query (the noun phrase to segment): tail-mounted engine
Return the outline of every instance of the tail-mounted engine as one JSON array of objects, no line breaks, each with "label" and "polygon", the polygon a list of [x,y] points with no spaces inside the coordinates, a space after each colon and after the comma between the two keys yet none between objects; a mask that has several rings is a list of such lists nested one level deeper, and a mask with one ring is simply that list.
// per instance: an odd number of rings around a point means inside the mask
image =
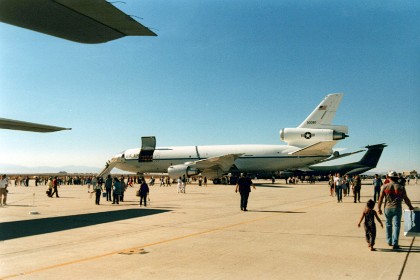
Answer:
[{"label": "tail-mounted engine", "polygon": [[310,145],[323,141],[341,140],[347,137],[346,133],[331,129],[319,129],[297,128],[285,128],[280,131],[280,139],[285,142],[292,146],[304,147]]}]

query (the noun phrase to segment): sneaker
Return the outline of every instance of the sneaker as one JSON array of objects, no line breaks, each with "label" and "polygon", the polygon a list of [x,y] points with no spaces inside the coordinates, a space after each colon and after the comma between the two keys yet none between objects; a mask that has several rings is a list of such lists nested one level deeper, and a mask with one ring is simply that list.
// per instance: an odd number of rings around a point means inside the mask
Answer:
[{"label": "sneaker", "polygon": [[393,250],[397,250],[401,248],[400,247],[399,245],[393,245]]}]

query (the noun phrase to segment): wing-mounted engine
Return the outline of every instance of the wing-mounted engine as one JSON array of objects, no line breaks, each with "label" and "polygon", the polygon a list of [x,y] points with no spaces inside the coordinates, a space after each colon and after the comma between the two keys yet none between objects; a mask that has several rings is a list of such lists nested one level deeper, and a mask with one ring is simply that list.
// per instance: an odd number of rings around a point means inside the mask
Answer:
[{"label": "wing-mounted engine", "polygon": [[178,165],[174,165],[169,167],[168,170],[168,176],[173,179],[185,176],[186,177],[197,175],[200,173],[198,169],[192,167],[186,164],[180,164]]},{"label": "wing-mounted engine", "polygon": [[230,169],[236,159],[243,154],[227,154],[225,155],[217,156],[192,162],[186,162],[183,164],[173,165],[168,168],[168,174],[170,178],[177,178],[185,176],[189,177],[201,174],[202,176],[206,176],[208,178],[217,178],[227,173]]},{"label": "wing-mounted engine", "polygon": [[336,130],[332,129],[321,129],[299,128],[285,128],[280,131],[280,139],[285,142],[292,146],[303,147],[314,144],[319,142],[326,141],[341,140],[349,136],[344,132],[343,133],[343,129]]}]

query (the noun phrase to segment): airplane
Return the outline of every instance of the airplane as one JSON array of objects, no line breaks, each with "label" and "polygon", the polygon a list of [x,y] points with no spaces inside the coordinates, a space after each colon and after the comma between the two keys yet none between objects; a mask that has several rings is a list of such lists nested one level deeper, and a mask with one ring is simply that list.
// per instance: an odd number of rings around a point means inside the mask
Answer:
[{"label": "airplane", "polygon": [[332,156],[340,157],[339,153],[332,149],[337,142],[348,137],[348,126],[331,125],[343,96],[342,92],[327,95],[305,120],[297,128],[285,128],[280,131],[280,138],[288,145],[232,145],[156,147],[156,140],[155,136],[142,137],[142,147],[126,150],[118,154],[106,163],[105,168],[97,175],[102,177],[110,173],[114,167],[123,170],[140,174],[165,173],[171,178],[201,176],[212,179],[214,183],[218,183],[223,175],[230,173],[251,172],[255,173],[262,172],[275,172],[314,164]]},{"label": "airplane", "polygon": [[157,36],[156,34],[108,2],[103,0],[0,0],[0,21],[13,25],[69,40],[81,43],[93,44],[106,42],[126,36]]},{"label": "airplane", "polygon": [[45,133],[48,132],[54,132],[64,130],[71,130],[71,128],[67,128],[48,125],[36,123],[20,121],[16,120],[1,118],[0,119],[0,129],[8,129],[15,130],[28,131]]},{"label": "airplane", "polygon": [[[317,164],[295,170],[283,171],[278,174],[281,178],[285,178],[299,176],[327,176],[331,174],[339,173],[343,175],[347,174],[348,175],[353,176],[351,175],[361,174],[370,170],[376,167],[382,154],[383,149],[388,146],[384,143],[378,144],[365,146],[367,150],[363,157],[358,161],[344,164],[336,165],[330,165],[326,166]],[[361,151],[359,151],[353,153],[357,153]]]}]

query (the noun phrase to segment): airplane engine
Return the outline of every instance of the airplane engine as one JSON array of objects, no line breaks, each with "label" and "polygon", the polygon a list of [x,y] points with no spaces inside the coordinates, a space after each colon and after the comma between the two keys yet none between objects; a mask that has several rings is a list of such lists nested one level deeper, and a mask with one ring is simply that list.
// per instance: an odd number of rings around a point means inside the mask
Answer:
[{"label": "airplane engine", "polygon": [[339,140],[343,139],[348,136],[345,133],[336,131],[332,129],[319,129],[297,128],[285,128],[280,131],[280,139],[285,142],[293,146],[306,146],[317,143],[321,141],[326,141]]},{"label": "airplane engine", "polygon": [[181,165],[174,165],[169,167],[168,170],[168,174],[170,178],[174,179],[185,176],[188,177],[196,175],[200,174],[199,173],[199,171],[195,168],[193,168],[189,166],[184,164],[179,164]]}]

